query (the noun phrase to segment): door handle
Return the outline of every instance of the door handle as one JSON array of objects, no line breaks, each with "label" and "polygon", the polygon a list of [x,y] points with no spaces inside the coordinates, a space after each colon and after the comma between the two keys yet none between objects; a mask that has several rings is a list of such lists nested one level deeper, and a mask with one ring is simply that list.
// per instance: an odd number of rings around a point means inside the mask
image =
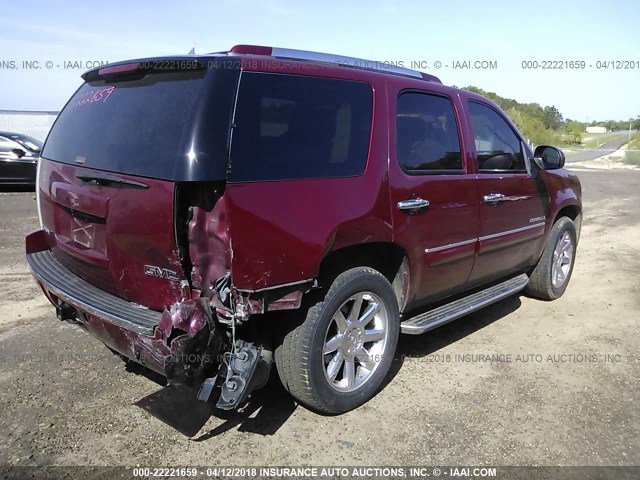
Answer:
[{"label": "door handle", "polygon": [[496,193],[494,194],[490,194],[483,197],[485,202],[494,205],[494,206],[501,202],[510,201],[515,201],[526,200],[532,197],[529,195],[520,195],[506,196],[502,194]]},{"label": "door handle", "polygon": [[407,211],[416,210],[428,207],[430,205],[430,201],[419,198],[413,198],[415,199],[410,199],[399,201],[397,205],[400,210]]},{"label": "door handle", "polygon": [[497,204],[498,203],[506,200],[506,196],[502,194],[498,193],[494,193],[492,194],[486,195],[483,197],[485,203],[493,204]]}]

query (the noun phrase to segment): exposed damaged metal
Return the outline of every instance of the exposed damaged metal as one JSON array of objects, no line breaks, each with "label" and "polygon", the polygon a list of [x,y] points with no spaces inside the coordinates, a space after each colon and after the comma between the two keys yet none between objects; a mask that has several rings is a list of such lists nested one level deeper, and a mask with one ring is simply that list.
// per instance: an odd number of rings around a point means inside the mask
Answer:
[{"label": "exposed damaged metal", "polygon": [[[273,361],[270,330],[253,318],[271,311],[299,309],[304,294],[315,286],[315,279],[309,279],[260,288],[238,288],[234,285],[233,252],[230,233],[228,200],[225,196],[225,185],[218,182],[198,182],[175,185],[173,221],[175,236],[175,245],[164,259],[154,254],[139,268],[140,274],[160,282],[172,303],[159,312],[102,292],[104,305],[120,305],[117,314],[124,314],[130,321],[117,323],[97,311],[79,309],[56,295],[54,288],[46,291],[60,319],[76,323],[104,342],[112,350],[167,377],[167,386],[141,400],[138,405],[189,436],[196,433],[200,423],[206,421],[211,408],[232,409],[240,407],[255,389],[263,386],[268,380]],[[28,238],[28,253],[33,254],[31,265],[40,251],[49,250],[48,233],[42,230]],[[64,263],[47,254],[60,272],[66,272]],[[128,270],[124,266],[118,269],[118,282],[126,278]],[[135,312],[144,312],[145,324],[137,325]],[[185,410],[192,411],[199,420],[182,418]]]},{"label": "exposed damaged metal", "polygon": [[264,348],[241,340],[237,340],[232,351],[224,353],[217,377],[208,378],[203,382],[198,395],[199,400],[215,403],[216,407],[225,410],[229,410],[241,405],[252,391],[265,385],[268,379],[272,361],[272,352]]},{"label": "exposed damaged metal", "polygon": [[[189,273],[176,293],[177,302],[164,311],[153,337],[134,335],[128,336],[125,355],[157,370],[161,368],[168,381],[166,387],[138,402],[139,406],[188,435],[196,425],[185,427],[182,420],[166,409],[166,404],[182,403],[183,407],[195,400],[226,410],[233,409],[243,404],[253,390],[266,384],[271,370],[273,355],[268,338],[253,329],[252,342],[236,337],[238,329],[249,320],[250,316],[270,311],[299,308],[303,295],[314,285],[312,279],[256,290],[240,290],[233,286],[232,263],[233,252],[230,240],[228,218],[223,186],[213,183],[200,183],[176,187],[176,208],[174,214],[178,257],[181,270]],[[198,405],[188,405],[190,409],[200,412],[202,417],[206,416]],[[158,276],[164,272],[160,269],[147,269]]]}]

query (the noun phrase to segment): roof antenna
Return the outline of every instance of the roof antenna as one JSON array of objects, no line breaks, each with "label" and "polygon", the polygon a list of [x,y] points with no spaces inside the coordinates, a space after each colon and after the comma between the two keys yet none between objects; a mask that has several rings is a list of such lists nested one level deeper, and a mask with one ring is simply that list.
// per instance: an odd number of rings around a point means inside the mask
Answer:
[{"label": "roof antenna", "polygon": [[187,53],[189,54],[195,54],[195,47],[196,43],[194,42],[192,49]]}]

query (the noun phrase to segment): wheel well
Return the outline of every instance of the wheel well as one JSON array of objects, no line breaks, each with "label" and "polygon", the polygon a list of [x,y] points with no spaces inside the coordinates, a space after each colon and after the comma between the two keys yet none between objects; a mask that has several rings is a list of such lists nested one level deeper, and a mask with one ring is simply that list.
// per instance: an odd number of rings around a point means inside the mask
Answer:
[{"label": "wheel well", "polygon": [[405,250],[401,247],[392,243],[375,242],[346,247],[327,254],[321,263],[318,278],[319,287],[328,288],[337,276],[348,269],[360,266],[368,266],[382,273],[391,284],[398,299],[400,311],[402,311],[407,299],[410,277],[409,265]]},{"label": "wheel well", "polygon": [[582,219],[582,212],[580,207],[575,205],[569,205],[559,210],[554,220],[554,224],[562,217],[567,217],[571,219],[575,224],[577,235],[579,241]]}]

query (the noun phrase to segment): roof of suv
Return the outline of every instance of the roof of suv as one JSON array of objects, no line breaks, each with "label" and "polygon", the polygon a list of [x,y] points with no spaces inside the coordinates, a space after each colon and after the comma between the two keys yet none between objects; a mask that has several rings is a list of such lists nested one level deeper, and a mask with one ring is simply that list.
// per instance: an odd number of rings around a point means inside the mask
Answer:
[{"label": "roof of suv", "polygon": [[474,99],[493,106],[500,111],[500,106],[491,100],[481,95],[471,91],[451,86],[445,86],[438,77],[427,73],[396,66],[388,62],[382,62],[338,55],[309,51],[262,46],[240,44],[233,47],[228,51],[214,52],[208,55],[215,56],[251,56],[271,58],[299,62],[316,62],[323,63],[328,66],[350,68],[367,71],[376,74],[397,76],[424,81],[442,86],[447,90],[454,91],[468,99]]},{"label": "roof of suv", "polygon": [[[186,65],[185,70],[193,70],[193,62],[198,62],[201,68],[206,68],[207,62],[213,59],[233,58],[238,59],[253,58],[265,60],[274,59],[295,63],[322,64],[330,68],[340,69],[345,68],[363,71],[372,74],[427,82],[432,85],[437,85],[439,90],[448,90],[469,100],[477,100],[501,110],[499,105],[484,96],[468,90],[452,86],[445,86],[438,77],[431,74],[394,65],[392,62],[383,62],[318,52],[255,45],[239,44],[226,51],[214,52],[202,54],[186,54],[125,60],[89,70],[82,74],[82,78],[87,82],[102,77],[143,70],[158,72],[163,71],[175,71],[175,63]],[[156,62],[159,66],[147,67]],[[171,64],[168,68],[161,67],[165,64]]]},{"label": "roof of suv", "polygon": [[339,55],[309,51],[272,47],[249,45],[237,45],[227,52],[218,52],[218,53],[234,55],[259,55],[282,59],[326,63],[351,68],[355,68],[379,72],[389,74],[405,76],[441,84],[439,77],[419,71],[397,66],[390,62],[383,62]]},{"label": "roof of suv", "polygon": [[215,52],[203,55],[195,55],[191,54],[166,57],[158,57],[130,60],[114,63],[87,71],[81,77],[86,80],[105,74],[131,71],[136,63],[159,61],[170,59],[191,60],[198,60],[204,58],[227,56],[260,56],[286,60],[322,63],[334,66],[359,69],[378,73],[402,76],[434,83],[442,84],[439,78],[430,74],[394,65],[392,62],[383,62],[352,57],[309,51],[263,46],[239,44],[227,51]]}]

